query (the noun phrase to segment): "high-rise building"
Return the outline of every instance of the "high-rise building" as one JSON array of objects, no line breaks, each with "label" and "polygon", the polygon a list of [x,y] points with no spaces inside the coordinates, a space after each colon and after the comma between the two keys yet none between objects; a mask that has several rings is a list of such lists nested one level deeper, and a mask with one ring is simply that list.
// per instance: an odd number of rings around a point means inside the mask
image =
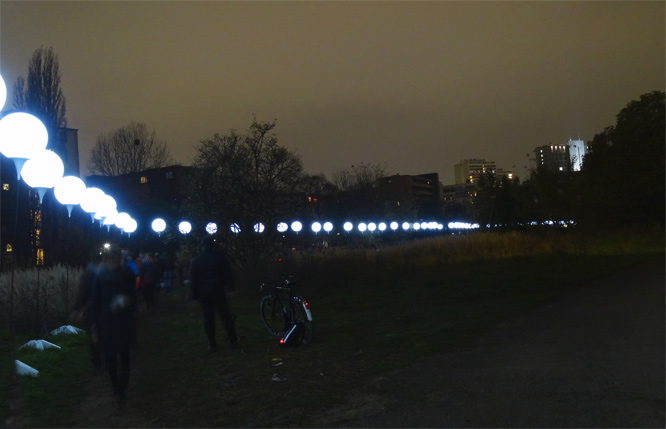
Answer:
[{"label": "high-rise building", "polygon": [[580,140],[572,140],[570,139],[568,143],[570,153],[572,168],[573,171],[579,171],[581,170],[585,154],[586,154],[586,149],[584,141]]},{"label": "high-rise building", "polygon": [[491,173],[495,174],[497,171],[496,161],[487,161],[484,159],[467,159],[459,162],[460,163],[454,165],[455,183],[457,184],[474,183],[478,182],[479,178],[482,174]]},{"label": "high-rise building", "polygon": [[552,171],[571,171],[571,162],[570,149],[568,145],[543,145],[545,146],[540,146],[535,149],[535,158],[537,167],[544,166]]}]

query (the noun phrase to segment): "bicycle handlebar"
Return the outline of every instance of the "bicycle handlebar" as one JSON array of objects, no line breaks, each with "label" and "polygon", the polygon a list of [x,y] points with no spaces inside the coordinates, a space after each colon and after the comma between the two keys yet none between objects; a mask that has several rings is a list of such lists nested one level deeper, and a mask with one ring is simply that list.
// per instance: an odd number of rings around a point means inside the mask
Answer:
[{"label": "bicycle handlebar", "polygon": [[[260,285],[260,290],[262,290],[266,287],[271,287],[277,290],[282,290],[289,291],[293,290],[291,286],[295,284],[293,280],[295,276],[284,273],[286,274],[282,274],[280,280],[276,280],[268,282],[265,282]],[[280,285],[281,282],[285,285]]]}]

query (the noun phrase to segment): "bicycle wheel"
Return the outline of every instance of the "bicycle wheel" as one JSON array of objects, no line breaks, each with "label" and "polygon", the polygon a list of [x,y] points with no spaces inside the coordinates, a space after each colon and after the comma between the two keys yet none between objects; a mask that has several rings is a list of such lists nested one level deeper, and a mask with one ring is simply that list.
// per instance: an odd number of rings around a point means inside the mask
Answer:
[{"label": "bicycle wheel", "polygon": [[296,297],[293,302],[294,308],[294,322],[303,324],[303,336],[301,344],[306,345],[310,344],[312,342],[313,334],[313,326],[312,317],[309,309],[306,310],[306,301],[300,297]]},{"label": "bicycle wheel", "polygon": [[283,336],[286,330],[287,322],[287,311],[278,298],[274,295],[265,295],[260,302],[260,311],[262,320],[268,332],[275,337],[279,337]]}]

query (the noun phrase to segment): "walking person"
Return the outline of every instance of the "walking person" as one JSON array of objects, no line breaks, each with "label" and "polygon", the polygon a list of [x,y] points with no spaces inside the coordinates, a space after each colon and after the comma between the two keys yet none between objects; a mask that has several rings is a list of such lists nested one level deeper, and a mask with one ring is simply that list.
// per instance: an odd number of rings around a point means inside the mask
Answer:
[{"label": "walking person", "polygon": [[72,313],[70,315],[71,320],[81,323],[86,329],[88,333],[90,361],[92,365],[94,374],[100,371],[102,366],[102,353],[97,342],[93,341],[91,326],[92,324],[90,317],[90,308],[92,301],[92,293],[98,271],[101,265],[101,258],[96,258],[94,261],[90,262],[79,279],[78,289]]},{"label": "walking person", "polygon": [[223,322],[231,348],[235,349],[239,347],[238,339],[233,318],[229,311],[227,298],[227,294],[234,291],[234,279],[230,263],[226,257],[217,247],[214,239],[209,236],[203,240],[201,253],[191,261],[190,272],[191,295],[192,299],[198,300],[202,308],[204,323],[204,329],[209,342],[208,351],[213,352],[217,351],[217,347],[215,323],[215,314],[217,313]]},{"label": "walking person", "polygon": [[147,310],[154,306],[156,285],[158,280],[157,269],[150,252],[146,252],[142,254],[141,262],[138,266],[139,274],[139,287],[142,292],[145,306]]},{"label": "walking person", "polygon": [[119,405],[125,403],[125,392],[129,381],[130,365],[130,346],[135,342],[135,325],[134,314],[136,306],[136,295],[134,279],[134,275],[124,262],[119,249],[112,249],[104,254],[102,263],[97,273],[93,286],[90,312],[93,341],[99,344],[103,352],[111,383]]}]

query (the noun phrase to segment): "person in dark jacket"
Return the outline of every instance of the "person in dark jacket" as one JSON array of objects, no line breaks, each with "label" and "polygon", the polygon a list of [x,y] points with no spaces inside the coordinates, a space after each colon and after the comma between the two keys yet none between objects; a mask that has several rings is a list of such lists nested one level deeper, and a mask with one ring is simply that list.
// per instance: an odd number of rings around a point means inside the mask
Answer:
[{"label": "person in dark jacket", "polygon": [[204,321],[204,329],[209,341],[208,351],[213,352],[217,350],[215,322],[215,313],[218,313],[225,327],[231,348],[238,348],[239,344],[233,318],[229,311],[227,297],[227,293],[234,292],[234,281],[231,266],[227,258],[217,247],[214,239],[209,236],[203,240],[201,253],[191,261],[190,270],[191,297],[200,302],[202,308]]},{"label": "person in dark jacket", "polygon": [[99,269],[101,265],[101,258],[96,258],[93,262],[89,263],[80,278],[77,294],[73,308],[73,312],[70,315],[70,319],[83,325],[88,333],[89,341],[89,346],[90,360],[93,367],[93,371],[97,372],[101,369],[102,363],[102,354],[97,343],[93,341],[91,329],[90,310],[93,286]]},{"label": "person in dark jacket", "polygon": [[136,307],[136,296],[134,275],[124,262],[118,249],[113,249],[104,254],[102,264],[99,269],[93,285],[90,310],[91,328],[94,341],[99,344],[104,353],[105,361],[114,392],[120,405],[125,402],[125,390],[129,379],[130,365],[130,346],[135,342],[135,323],[134,314]]}]

